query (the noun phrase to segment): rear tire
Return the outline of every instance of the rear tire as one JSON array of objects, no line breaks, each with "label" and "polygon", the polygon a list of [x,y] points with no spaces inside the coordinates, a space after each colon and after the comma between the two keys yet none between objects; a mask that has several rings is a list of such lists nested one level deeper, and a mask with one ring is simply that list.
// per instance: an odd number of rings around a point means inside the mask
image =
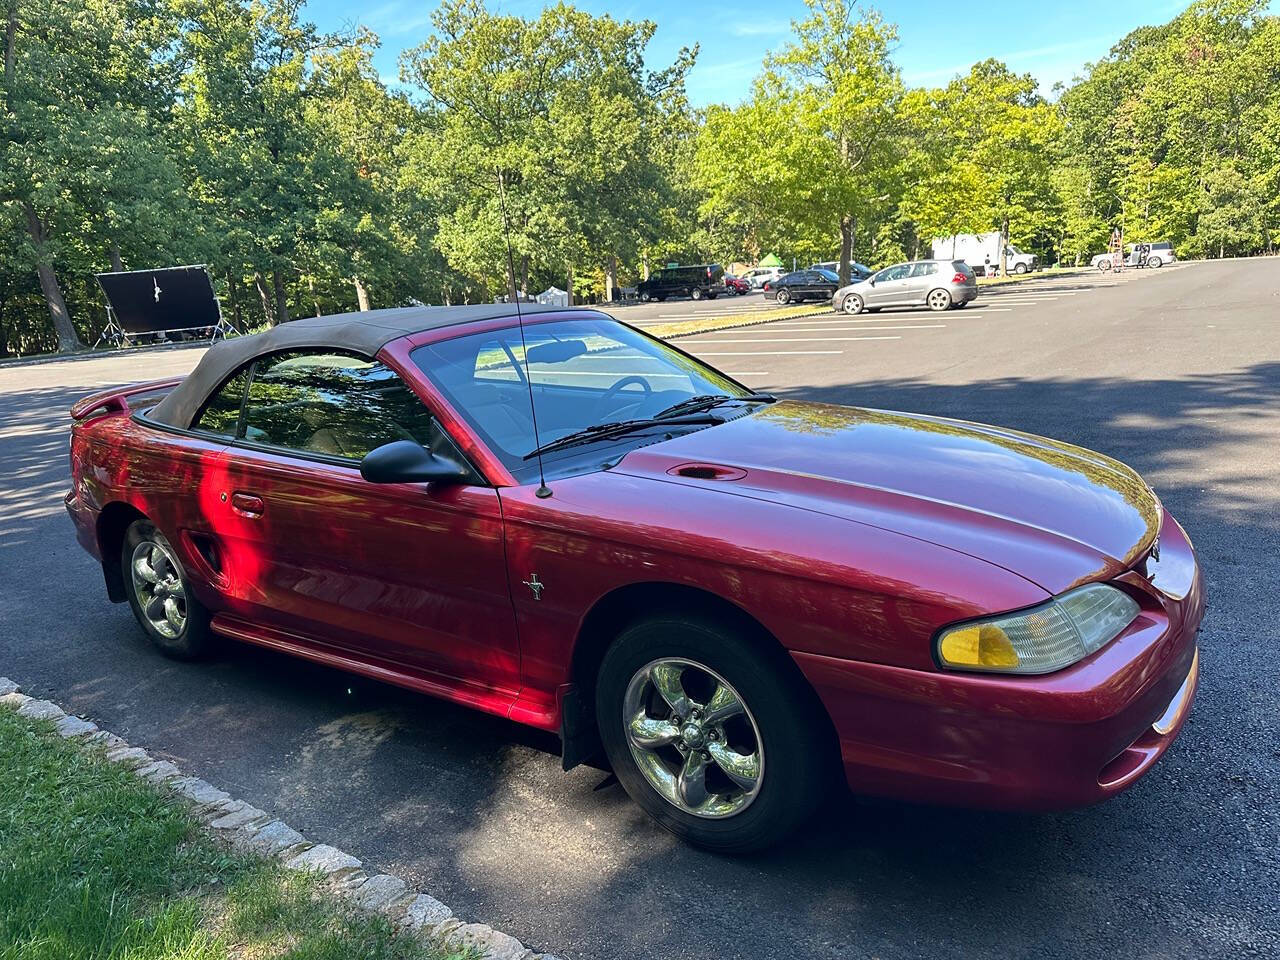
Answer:
[{"label": "rear tire", "polygon": [[792,298],[790,293],[785,287],[777,291],[776,300],[780,305],[786,305],[790,303]]},{"label": "rear tire", "polygon": [[944,311],[948,309],[952,306],[952,298],[950,294],[947,290],[940,288],[936,288],[928,293],[926,302],[930,310],[935,311]]},{"label": "rear tire", "polygon": [[[743,853],[771,846],[798,826],[819,804],[832,771],[831,739],[812,695],[794,675],[794,666],[737,631],[711,619],[670,613],[627,627],[608,650],[597,675],[596,708],[601,738],[614,771],[625,790],[660,826],[694,845],[725,853]],[[736,706],[738,711],[719,723],[712,719]],[[632,735],[638,728],[650,745],[637,744]],[[674,705],[662,692],[682,694]]]},{"label": "rear tire", "polygon": [[1162,260],[1158,257],[1149,257],[1147,261],[1147,266],[1158,270],[1162,265]]},{"label": "rear tire", "polygon": [[210,614],[192,594],[187,576],[171,544],[149,520],[139,518],[126,529],[121,554],[121,568],[128,602],[143,631],[162,654],[176,659],[192,660],[207,656],[214,646],[214,637],[209,628]]}]

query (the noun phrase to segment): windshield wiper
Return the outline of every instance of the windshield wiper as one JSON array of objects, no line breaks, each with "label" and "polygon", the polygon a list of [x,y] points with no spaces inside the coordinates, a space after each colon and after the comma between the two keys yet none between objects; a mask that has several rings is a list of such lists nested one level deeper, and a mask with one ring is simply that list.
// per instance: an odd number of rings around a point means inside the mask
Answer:
[{"label": "windshield wiper", "polygon": [[725,394],[694,395],[666,408],[654,415],[654,419],[664,419],[674,416],[709,409],[722,403],[732,401],[774,403],[777,398],[769,394],[758,393],[737,397]]},{"label": "windshield wiper", "polygon": [[616,436],[647,428],[687,425],[710,425],[724,423],[724,418],[709,414],[701,414],[692,416],[678,417],[665,416],[627,420],[593,425],[548,442],[524,455],[523,459],[528,460],[540,455],[562,449]]}]

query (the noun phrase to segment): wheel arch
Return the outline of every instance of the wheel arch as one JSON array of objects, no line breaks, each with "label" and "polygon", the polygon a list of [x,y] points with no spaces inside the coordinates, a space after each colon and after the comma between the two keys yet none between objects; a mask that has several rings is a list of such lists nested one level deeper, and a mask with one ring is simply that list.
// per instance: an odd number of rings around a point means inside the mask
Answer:
[{"label": "wheel arch", "polygon": [[121,561],[121,553],[126,531],[134,521],[147,518],[144,513],[131,504],[123,501],[113,501],[106,504],[100,512],[96,524],[96,534],[108,596],[111,601],[117,603],[125,602],[127,598]]},{"label": "wheel arch", "polygon": [[607,649],[622,630],[639,620],[663,613],[696,614],[743,632],[780,673],[789,677],[807,701],[828,740],[832,762],[839,765],[838,737],[830,717],[814,689],[777,637],[748,611],[732,601],[705,588],[665,581],[644,581],[619,586],[597,599],[581,622],[573,647],[570,668],[570,688],[562,707],[563,766],[566,770],[596,755],[600,748],[594,711],[596,678]]}]

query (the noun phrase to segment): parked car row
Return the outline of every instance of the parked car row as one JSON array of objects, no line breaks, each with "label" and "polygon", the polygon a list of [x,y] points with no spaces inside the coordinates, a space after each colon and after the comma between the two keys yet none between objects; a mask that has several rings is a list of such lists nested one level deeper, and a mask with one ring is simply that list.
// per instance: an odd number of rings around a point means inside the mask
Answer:
[{"label": "parked car row", "polygon": [[781,304],[809,300],[832,300],[836,310],[854,314],[885,307],[924,306],[937,310],[963,307],[977,296],[976,273],[963,259],[915,261],[895,264],[875,272],[855,263],[852,283],[841,286],[837,273],[820,265],[809,270],[795,271],[764,283],[764,294]]}]

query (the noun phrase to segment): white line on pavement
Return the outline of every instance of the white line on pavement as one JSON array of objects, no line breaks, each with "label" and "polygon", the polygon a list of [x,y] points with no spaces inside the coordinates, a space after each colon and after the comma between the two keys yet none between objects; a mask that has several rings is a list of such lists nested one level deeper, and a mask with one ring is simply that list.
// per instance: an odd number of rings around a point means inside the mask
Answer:
[{"label": "white line on pavement", "polygon": [[724,344],[816,342],[817,343],[828,342],[874,341],[881,340],[897,340],[902,338],[897,336],[867,336],[863,337],[810,337],[782,338],[772,337],[721,339],[702,341],[694,345],[710,345],[714,346]]},{"label": "white line on pavement", "polygon": [[782,350],[780,351],[746,351],[724,352],[698,352],[697,356],[706,357],[714,357],[729,356],[742,357],[746,356],[753,357],[764,357],[790,355],[841,355],[844,350]]},{"label": "white line on pavement", "polygon": [[[851,325],[842,324],[820,327],[790,327],[780,328],[778,332],[805,332],[810,333],[836,331],[849,331],[859,329],[892,330],[935,329],[944,328],[947,324],[932,324],[900,325],[869,328],[861,328]],[[739,333],[743,331],[739,330],[726,330],[725,332]],[[697,336],[708,336],[712,334],[700,334]]]}]

